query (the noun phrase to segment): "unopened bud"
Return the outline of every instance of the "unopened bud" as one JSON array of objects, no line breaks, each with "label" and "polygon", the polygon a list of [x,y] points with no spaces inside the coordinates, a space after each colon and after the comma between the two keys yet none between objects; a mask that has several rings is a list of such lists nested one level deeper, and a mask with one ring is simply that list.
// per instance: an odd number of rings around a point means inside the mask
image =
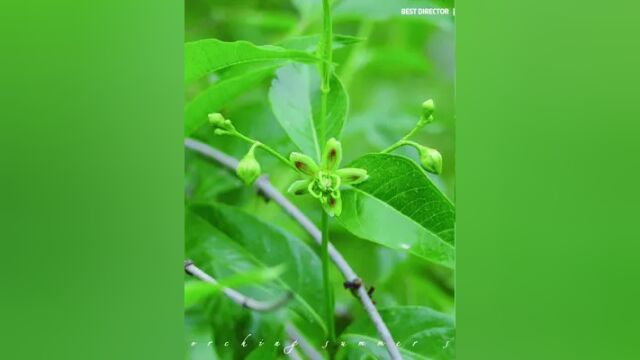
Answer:
[{"label": "unopened bud", "polygon": [[213,125],[217,127],[222,128],[224,127],[224,122],[225,120],[223,116],[219,113],[212,113],[208,115],[209,122]]},{"label": "unopened bud", "polygon": [[431,99],[430,99],[422,103],[422,111],[419,122],[418,121],[418,126],[422,127],[434,121],[434,117],[433,116],[435,109],[435,105],[433,100]]},{"label": "unopened bud", "polygon": [[236,173],[240,179],[241,179],[248,185],[252,184],[261,174],[261,169],[260,165],[256,159],[254,154],[254,150],[256,146],[255,144],[241,160],[238,165],[236,169]]},{"label": "unopened bud", "polygon": [[442,155],[437,150],[422,146],[419,148],[420,160],[423,167],[429,172],[436,174],[440,174],[442,171]]}]

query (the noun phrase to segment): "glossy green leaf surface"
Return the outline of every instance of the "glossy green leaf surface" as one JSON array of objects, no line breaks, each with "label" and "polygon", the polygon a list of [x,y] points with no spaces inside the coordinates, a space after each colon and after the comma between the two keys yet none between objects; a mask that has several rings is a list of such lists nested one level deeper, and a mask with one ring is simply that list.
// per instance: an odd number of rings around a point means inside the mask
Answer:
[{"label": "glossy green leaf surface", "polygon": [[[416,359],[447,360],[455,358],[455,327],[453,317],[425,307],[411,306],[403,306],[384,309],[380,310],[380,314],[396,342],[399,343],[399,348],[404,359]],[[380,340],[375,328],[369,319],[363,319],[355,322],[344,331],[340,338],[348,345],[339,351],[336,358],[340,360],[353,359],[385,359],[389,357],[385,347],[378,345]]]},{"label": "glossy green leaf surface", "polygon": [[349,102],[348,97],[338,77],[332,76],[330,84],[331,90],[327,99],[327,110],[325,119],[320,116],[320,78],[316,67],[302,64],[289,64],[279,69],[276,73],[277,77],[273,80],[269,94],[272,109],[276,118],[292,140],[302,152],[315,158],[319,162],[321,149],[330,137],[339,138],[348,112]]},{"label": "glossy green leaf surface", "polygon": [[208,119],[207,114],[219,111],[224,105],[241,94],[256,86],[262,81],[273,74],[277,66],[268,66],[247,72],[241,75],[221,80],[211,85],[192,100],[185,106],[184,122],[184,133],[185,137],[189,136],[200,127],[207,123]]},{"label": "glossy green leaf surface", "polygon": [[343,191],[343,211],[338,220],[347,230],[359,237],[396,249],[409,252],[423,258],[450,268],[454,267],[454,220],[455,212],[452,204],[429,179],[423,171],[410,159],[399,156],[384,154],[370,154],[356,160],[348,166],[362,168],[368,171],[369,179],[351,189]]},{"label": "glossy green leaf surface", "polygon": [[208,74],[231,66],[256,62],[275,60],[291,60],[303,62],[314,62],[318,60],[314,55],[303,51],[288,49],[270,45],[264,46],[258,46],[246,41],[226,42],[215,39],[207,39],[186,43],[184,48],[185,74],[185,83],[189,83],[199,79]]},{"label": "glossy green leaf surface", "polygon": [[287,269],[277,280],[259,285],[249,285],[237,287],[239,291],[254,298],[267,301],[277,299],[288,291],[295,293],[294,300],[287,305],[305,323],[325,328],[322,315],[323,308],[320,268],[320,262],[316,254],[302,241],[273,227],[238,209],[224,205],[218,204],[212,206],[206,205],[190,205],[186,220],[186,243],[187,255],[197,266],[221,279],[240,273],[254,272],[258,269],[265,270],[272,267],[283,266]]}]

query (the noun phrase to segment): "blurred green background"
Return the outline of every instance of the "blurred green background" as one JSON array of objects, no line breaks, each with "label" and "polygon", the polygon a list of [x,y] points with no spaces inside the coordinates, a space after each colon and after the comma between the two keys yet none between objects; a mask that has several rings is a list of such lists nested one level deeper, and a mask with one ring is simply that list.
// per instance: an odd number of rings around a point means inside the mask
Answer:
[{"label": "blurred green background", "polygon": [[[380,151],[392,144],[413,128],[419,117],[421,102],[432,97],[436,104],[436,121],[421,130],[413,139],[422,144],[438,149],[444,157],[443,174],[431,178],[450,199],[454,198],[455,161],[454,154],[454,124],[455,35],[452,16],[401,16],[400,9],[404,7],[452,7],[452,2],[343,0],[334,2],[334,34],[357,36],[364,41],[339,47],[334,52],[337,73],[347,90],[350,101],[349,113],[342,136],[345,164],[367,153]],[[214,38],[226,41],[246,40],[258,45],[279,44],[293,37],[319,34],[321,30],[321,1],[225,1],[190,0],[185,2],[185,41]],[[357,238],[333,224],[331,240],[366,283],[376,287],[374,298],[380,308],[397,305],[420,305],[451,314],[454,310],[454,275],[452,271]],[[185,150],[185,196],[187,202],[220,202],[242,207],[262,219],[286,230],[311,244],[311,238],[275,204],[267,202],[225,169],[189,150]],[[284,155],[297,150],[287,137],[271,110],[268,97],[269,85],[274,76],[267,76],[251,90],[232,98],[219,111],[233,122],[240,131],[271,146]],[[338,322],[338,331],[353,319],[365,316],[356,299],[342,287],[342,275],[334,268],[333,276],[337,311],[345,318]],[[248,144],[232,137],[215,136],[211,127],[204,126],[192,136],[239,159],[248,151]],[[258,153],[258,160],[274,185],[284,192],[297,175],[271,157]],[[187,310],[187,322],[198,335],[190,334],[186,336],[206,338],[207,321],[202,318],[202,308]],[[320,208],[312,197],[290,197],[316,224],[320,224]],[[186,87],[187,102],[213,81],[225,76],[223,72]],[[402,148],[395,152],[418,160],[415,150]]]}]

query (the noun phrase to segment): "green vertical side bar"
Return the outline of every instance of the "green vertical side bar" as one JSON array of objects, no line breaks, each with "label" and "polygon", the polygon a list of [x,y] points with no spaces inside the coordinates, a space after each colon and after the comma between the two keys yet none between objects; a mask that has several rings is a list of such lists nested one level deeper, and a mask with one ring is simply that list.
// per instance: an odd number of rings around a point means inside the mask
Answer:
[{"label": "green vertical side bar", "polygon": [[183,219],[182,181],[183,167],[182,123],[183,91],[182,79],[183,3],[136,1],[130,2],[63,1],[5,2],[0,6],[0,31],[3,41],[0,69],[2,84],[2,119],[0,127],[0,271],[3,276],[0,315],[3,330],[0,359],[183,359],[182,301]]},{"label": "green vertical side bar", "polygon": [[639,359],[636,325],[640,318],[638,280],[640,270],[637,222],[640,206],[638,158],[640,151],[640,109],[637,102],[640,57],[637,36],[640,31],[637,6],[615,3],[532,1],[457,1],[457,124],[456,232],[457,264],[457,358],[461,360],[494,359]]}]

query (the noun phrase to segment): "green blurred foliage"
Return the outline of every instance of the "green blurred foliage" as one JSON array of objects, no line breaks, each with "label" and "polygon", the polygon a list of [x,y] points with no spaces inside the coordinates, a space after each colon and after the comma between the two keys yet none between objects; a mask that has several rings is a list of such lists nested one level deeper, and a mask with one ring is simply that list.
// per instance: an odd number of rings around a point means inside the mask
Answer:
[{"label": "green blurred foliage", "polygon": [[[454,147],[454,31],[452,17],[400,16],[400,7],[422,7],[431,4],[451,8],[451,1],[371,1],[343,0],[334,2],[334,34],[361,38],[345,38],[334,46],[335,69],[349,96],[349,111],[342,134],[344,165],[370,152],[377,152],[392,144],[413,128],[420,115],[420,103],[432,97],[436,103],[436,121],[418,132],[413,140],[440,150],[444,159],[443,174],[429,178],[453,201],[455,160]],[[185,42],[213,38],[227,41],[246,40],[258,45],[280,44],[284,47],[311,50],[321,29],[320,1],[305,0],[279,1],[240,0],[236,1],[186,0],[185,5]],[[430,308],[452,316],[454,308],[454,272],[413,256],[358,239],[332,221],[332,241],[367,285],[375,286],[373,297],[379,308],[413,305]],[[254,345],[261,339],[251,338],[249,348],[242,348],[240,343],[248,333],[259,334],[270,345],[282,334],[283,314],[253,314],[215,293],[185,312],[187,359],[210,359],[269,358],[280,356],[281,352],[268,353]],[[233,205],[316,248],[311,238],[275,204],[257,195],[252,187],[245,186],[233,173],[186,149],[185,170],[185,197],[187,203],[217,203]],[[269,145],[283,155],[297,150],[273,114],[268,95],[272,74],[225,101],[219,109],[240,131]],[[367,321],[367,317],[356,298],[342,287],[342,275],[333,267],[331,276],[336,300],[338,335],[353,324],[354,320]],[[239,159],[251,147],[237,138],[214,135],[211,127],[203,126],[191,135]],[[275,187],[284,191],[298,175],[262,151],[256,156]],[[215,74],[187,87],[186,97],[189,102],[212,81],[241,74],[248,69],[241,65]],[[309,197],[290,197],[295,204],[316,223],[320,223],[320,208],[316,200]],[[401,148],[395,152],[419,161],[414,148]],[[222,280],[230,273],[214,274]],[[308,339],[320,345],[322,339]],[[214,346],[206,346],[207,341],[213,341]],[[224,339],[232,343],[225,347]]]}]

